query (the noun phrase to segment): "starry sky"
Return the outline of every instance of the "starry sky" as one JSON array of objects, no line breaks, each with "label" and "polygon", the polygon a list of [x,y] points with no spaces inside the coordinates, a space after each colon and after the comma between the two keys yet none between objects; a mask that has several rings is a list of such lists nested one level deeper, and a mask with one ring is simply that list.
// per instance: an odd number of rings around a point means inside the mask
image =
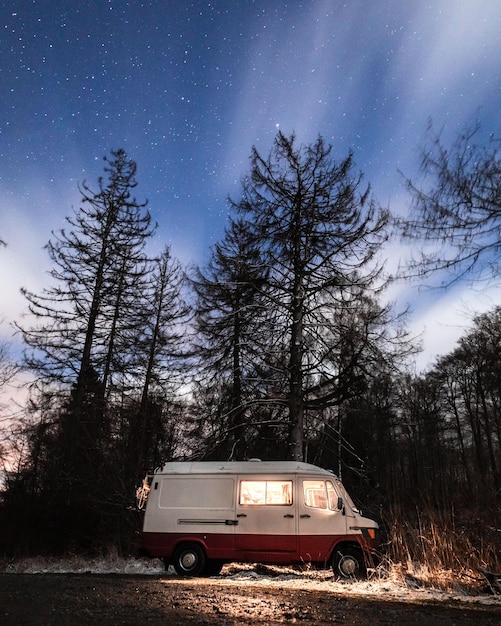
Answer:
[{"label": "starry sky", "polygon": [[[159,228],[154,242],[160,250],[167,242],[183,264],[206,262],[211,245],[222,236],[227,213],[226,196],[238,197],[239,181],[248,171],[252,145],[266,156],[279,129],[305,144],[322,135],[340,159],[352,148],[356,165],[371,184],[376,200],[400,214],[410,204],[400,172],[414,178],[419,171],[419,154],[430,119],[447,141],[477,119],[488,132],[499,133],[501,115],[501,3],[496,0],[52,0],[8,0],[0,5],[0,236],[8,245],[0,250],[0,297],[1,337],[11,334],[8,325],[26,306],[19,292],[21,285],[37,291],[44,283],[49,265],[43,246],[79,203],[78,183],[86,179],[92,186],[103,172],[103,155],[122,147],[138,164],[136,197],[146,200]],[[425,331],[426,359],[449,350],[465,323],[464,315],[501,302],[497,289],[473,291],[464,285],[446,293],[418,294],[415,287],[401,285],[394,290],[395,297],[413,306],[412,331]],[[395,264],[403,250],[396,244],[388,251],[390,264]]]}]

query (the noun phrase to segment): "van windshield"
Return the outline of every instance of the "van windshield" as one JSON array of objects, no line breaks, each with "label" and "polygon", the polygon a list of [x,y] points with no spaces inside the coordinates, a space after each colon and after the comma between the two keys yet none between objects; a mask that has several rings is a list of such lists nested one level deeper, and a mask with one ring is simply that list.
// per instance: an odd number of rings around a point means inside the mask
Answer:
[{"label": "van windshield", "polygon": [[332,483],[330,480],[304,480],[303,484],[304,502],[306,506],[321,509],[328,509],[334,511],[338,510],[338,496]]},{"label": "van windshield", "polygon": [[361,513],[360,509],[356,506],[348,493],[345,488],[342,482],[338,479],[336,479],[336,486],[344,502],[346,502],[355,513]]}]

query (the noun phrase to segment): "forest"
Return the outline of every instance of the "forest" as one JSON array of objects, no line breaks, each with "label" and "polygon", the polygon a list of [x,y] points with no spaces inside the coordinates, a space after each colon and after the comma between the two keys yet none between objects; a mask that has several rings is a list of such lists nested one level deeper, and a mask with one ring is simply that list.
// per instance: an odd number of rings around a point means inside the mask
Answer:
[{"label": "forest", "polygon": [[[7,342],[0,346],[0,388],[5,388],[22,373],[27,381],[23,407],[0,406],[0,458],[3,468],[0,495],[0,552],[3,556],[101,554],[113,547],[121,555],[135,554],[141,522],[134,495],[144,476],[168,460],[295,460],[313,463],[337,472],[368,516],[378,520],[383,531],[385,558],[392,563],[419,562],[456,572],[469,568],[501,569],[501,306],[476,317],[457,344],[425,373],[416,374],[411,364],[421,345],[406,329],[406,316],[385,295],[394,281],[422,281],[437,275],[447,285],[459,281],[498,280],[501,221],[501,162],[496,141],[478,142],[478,127],[461,133],[452,145],[446,147],[438,134],[423,151],[423,182],[406,181],[410,207],[405,219],[380,206],[350,153],[339,159],[321,136],[310,145],[298,145],[296,137],[278,133],[267,156],[252,148],[249,172],[242,178],[239,198],[230,198],[227,226],[204,267],[183,267],[166,245],[160,254],[152,253],[156,227],[146,202],[136,199],[136,162],[121,148],[105,156],[103,176],[95,183],[80,182],[81,201],[45,246],[52,267],[46,285],[36,292],[23,289],[28,315],[14,323],[24,345],[23,359],[12,359]],[[415,254],[391,276],[386,269],[385,250],[394,239],[406,240]]]}]

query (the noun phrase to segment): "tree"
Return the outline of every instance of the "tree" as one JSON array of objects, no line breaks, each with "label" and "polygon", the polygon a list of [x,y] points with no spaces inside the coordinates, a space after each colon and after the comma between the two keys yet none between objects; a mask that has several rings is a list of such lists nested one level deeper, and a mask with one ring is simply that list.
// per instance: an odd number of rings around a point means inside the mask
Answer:
[{"label": "tree", "polygon": [[464,467],[462,470],[471,486],[473,472],[478,480],[473,482],[473,488],[479,481],[485,486],[493,486],[495,490],[499,490],[501,483],[501,363],[499,356],[501,347],[501,307],[496,307],[491,312],[475,317],[473,329],[458,342],[458,346],[449,354],[439,360],[436,366],[436,375],[442,384],[443,393],[447,397],[451,413],[454,417],[456,447],[460,449]]},{"label": "tree", "polygon": [[184,382],[185,366],[189,355],[187,349],[186,326],[192,311],[183,298],[184,274],[178,261],[171,256],[170,247],[166,247],[158,258],[154,260],[148,283],[148,289],[143,298],[143,310],[140,318],[141,326],[136,347],[137,353],[134,371],[136,381],[141,382],[139,407],[134,419],[130,419],[128,439],[129,443],[128,462],[133,479],[137,481],[139,474],[157,466],[160,461],[155,439],[164,435],[164,428],[170,427],[169,420],[159,419],[164,405],[169,405],[172,411],[173,397]]},{"label": "tree", "polygon": [[96,192],[85,182],[80,186],[82,205],[67,221],[68,227],[54,234],[47,247],[53,266],[49,274],[53,282],[38,294],[22,289],[35,322],[20,328],[26,345],[25,359],[27,366],[37,373],[45,386],[61,387],[61,403],[51,441],[53,460],[49,474],[58,476],[58,483],[52,487],[62,505],[60,521],[74,538],[83,544],[99,534],[105,519],[103,504],[108,496],[103,476],[107,476],[112,426],[112,416],[107,403],[119,380],[121,392],[127,392],[123,384],[135,363],[136,348],[144,306],[141,296],[150,267],[145,251],[146,242],[155,230],[145,203],[140,203],[131,195],[136,185],[136,163],[128,158],[124,150],[115,150],[105,161],[106,179],[99,178]]},{"label": "tree", "polygon": [[[364,451],[367,446],[359,435],[364,431],[374,442],[375,432],[381,425],[374,426],[368,395],[368,390],[395,375],[405,365],[407,357],[418,349],[404,327],[405,313],[396,314],[391,304],[380,305],[370,292],[354,290],[350,298],[325,310],[331,317],[317,322],[318,344],[317,360],[321,358],[324,373],[321,378],[314,379],[306,389],[307,418],[305,422],[309,429],[309,445],[315,456],[315,462],[327,467],[336,467],[339,475],[344,477],[346,467],[357,473],[356,466],[362,467],[361,457],[368,459]],[[373,459],[367,464],[374,466]]]},{"label": "tree", "polygon": [[478,276],[486,278],[497,277],[499,270],[501,243],[501,161],[499,142],[492,136],[485,145],[476,141],[481,137],[479,125],[461,134],[449,148],[444,146],[439,134],[423,149],[422,168],[425,180],[430,179],[429,186],[408,180],[408,188],[412,194],[413,204],[410,217],[399,221],[403,236],[421,242],[422,250],[419,256],[410,261],[410,273],[420,276],[426,276],[434,272],[445,272],[444,284],[448,285],[465,277],[468,273],[476,272]]},{"label": "tree", "polygon": [[[14,378],[19,370],[19,365],[13,361],[10,351],[10,345],[7,341],[0,340],[0,394]],[[4,416],[0,413],[0,424],[4,421]],[[0,247],[7,245],[1,239],[0,241]],[[0,460],[2,457],[2,450],[0,445]],[[3,411],[3,406],[0,402],[0,411]]]},{"label": "tree", "polygon": [[258,248],[249,240],[247,224],[241,220],[232,220],[222,241],[215,245],[210,261],[205,271],[198,268],[191,281],[197,297],[195,308],[196,353],[200,361],[200,375],[203,380],[198,391],[198,398],[207,397],[202,391],[212,389],[211,404],[216,406],[219,413],[217,432],[225,434],[216,436],[230,448],[223,451],[220,445],[214,450],[231,458],[244,459],[246,449],[245,440],[246,403],[255,386],[255,367],[260,354],[258,337],[262,335],[263,329],[261,324],[263,317],[259,307],[259,291],[262,287],[264,279]]},{"label": "tree", "polygon": [[151,218],[145,203],[140,204],[130,195],[137,184],[135,179],[136,165],[123,150],[112,151],[110,160],[105,156],[107,179],[99,178],[97,191],[92,191],[85,181],[81,186],[82,204],[72,217],[67,218],[68,228],[55,233],[47,248],[53,267],[49,273],[54,283],[38,294],[22,289],[36,324],[20,328],[26,345],[32,350],[26,353],[27,365],[46,379],[76,385],[78,399],[84,390],[86,377],[95,369],[107,389],[112,365],[117,365],[116,347],[120,333],[133,326],[136,313],[141,310],[138,294],[147,269],[147,259],[144,253],[145,242],[152,234]]},{"label": "tree", "polygon": [[19,367],[13,360],[11,353],[11,347],[8,342],[2,341],[0,339],[0,390],[10,383],[19,371]]},{"label": "tree", "polygon": [[[6,412],[6,407],[3,396],[18,373],[20,368],[14,361],[11,354],[11,345],[7,342],[0,339],[0,466],[8,461],[10,444],[9,439],[12,430],[11,426],[13,419],[12,415]],[[1,479],[0,481],[0,490],[1,488]]]},{"label": "tree", "polygon": [[260,251],[260,262],[267,279],[262,294],[274,316],[274,327],[280,330],[280,337],[286,344],[287,356],[284,374],[287,381],[287,391],[281,400],[287,405],[289,414],[289,456],[293,459],[303,459],[304,416],[310,401],[319,409],[335,402],[336,394],[325,381],[332,381],[334,376],[328,362],[333,330],[332,312],[341,309],[355,311],[360,294],[371,290],[375,293],[383,287],[382,268],[376,257],[388,237],[389,211],[377,207],[371,198],[369,187],[362,188],[362,175],[354,172],[352,153],[338,163],[331,158],[332,147],[326,145],[321,137],[312,145],[297,147],[295,136],[287,137],[279,131],[269,155],[265,160],[253,147],[251,161],[251,174],[243,180],[241,200],[232,203],[234,209],[246,220],[251,240]]}]

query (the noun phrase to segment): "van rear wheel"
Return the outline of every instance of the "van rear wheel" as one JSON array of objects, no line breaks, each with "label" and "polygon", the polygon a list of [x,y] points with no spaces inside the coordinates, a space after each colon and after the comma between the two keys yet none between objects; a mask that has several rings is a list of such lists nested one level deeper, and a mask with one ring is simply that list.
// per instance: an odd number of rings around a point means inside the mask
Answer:
[{"label": "van rear wheel", "polygon": [[362,550],[352,546],[347,546],[345,547],[340,547],[335,549],[332,561],[332,569],[335,577],[347,579],[358,579],[365,578],[367,574],[364,556]]},{"label": "van rear wheel", "polygon": [[172,563],[177,574],[181,576],[197,576],[202,575],[206,564],[206,557],[203,549],[197,543],[193,543],[189,544],[184,544],[178,547],[175,552],[172,561]]}]

